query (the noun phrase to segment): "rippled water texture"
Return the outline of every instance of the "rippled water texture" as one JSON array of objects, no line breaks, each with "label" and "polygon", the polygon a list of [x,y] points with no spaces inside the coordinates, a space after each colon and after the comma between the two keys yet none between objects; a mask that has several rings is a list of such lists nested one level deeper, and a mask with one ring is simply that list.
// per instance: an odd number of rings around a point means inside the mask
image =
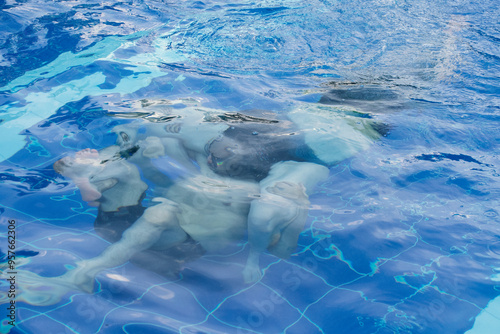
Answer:
[{"label": "rippled water texture", "polygon": [[[500,327],[500,247],[499,208],[500,14],[497,1],[449,0],[307,1],[74,1],[0,0],[0,247],[2,278],[8,278],[8,224],[16,220],[16,299],[8,297],[10,282],[1,280],[0,333],[134,333],[496,333]],[[93,227],[99,210],[83,200],[74,182],[53,171],[53,162],[86,148],[101,150],[117,142],[116,126],[132,127],[133,121],[159,125],[188,110],[230,120],[242,114],[274,115],[271,119],[300,119],[300,132],[345,135],[350,129],[370,124],[380,136],[366,149],[329,166],[329,177],[315,188],[310,198],[308,220],[291,257],[284,260],[268,252],[259,257],[264,276],[255,283],[245,283],[242,272],[250,249],[245,235],[222,250],[206,252],[192,241],[162,257],[153,251],[128,263],[98,273],[94,287],[69,285],[56,279],[111,246]],[[153,163],[172,180],[182,179],[193,172],[165,158]],[[197,200],[197,194],[217,186],[195,181],[173,200]],[[149,208],[163,185],[160,177],[149,181],[141,174],[148,186],[142,205]],[[8,325],[6,304],[16,300],[16,327]],[[120,160],[133,155],[133,147],[119,152]],[[331,124],[313,123],[328,112]],[[238,203],[232,199],[221,203],[232,208]],[[180,132],[173,124],[168,131]]]}]

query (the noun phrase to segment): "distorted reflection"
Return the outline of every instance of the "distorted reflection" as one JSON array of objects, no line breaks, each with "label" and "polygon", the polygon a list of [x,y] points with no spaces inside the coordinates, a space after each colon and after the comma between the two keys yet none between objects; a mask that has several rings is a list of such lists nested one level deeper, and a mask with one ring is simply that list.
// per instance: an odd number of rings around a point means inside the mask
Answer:
[{"label": "distorted reflection", "polygon": [[[105,269],[115,267],[129,261],[167,276],[176,274],[180,268],[178,262],[194,259],[206,252],[215,251],[240,240],[247,234],[250,250],[243,274],[245,283],[257,282],[262,276],[258,257],[266,250],[280,258],[288,258],[297,247],[297,241],[307,219],[310,195],[316,185],[328,177],[328,167],[369,147],[380,135],[375,122],[366,114],[318,104],[303,104],[286,114],[257,110],[233,113],[203,107],[197,101],[188,99],[175,101],[138,101],[139,110],[132,113],[113,113],[112,117],[135,117],[135,122],[114,127],[117,138],[116,144],[102,150],[86,149],[57,161],[53,166],[61,175],[72,180],[79,189],[83,200],[99,208],[94,230],[112,244],[97,257],[79,262],[76,268],[59,277],[46,279],[54,288],[50,297],[36,297],[36,290],[24,292],[24,300],[41,304],[51,303],[66,291],[63,287],[92,292],[96,275]],[[140,173],[154,185],[154,205],[146,208],[141,205],[148,187]]]}]

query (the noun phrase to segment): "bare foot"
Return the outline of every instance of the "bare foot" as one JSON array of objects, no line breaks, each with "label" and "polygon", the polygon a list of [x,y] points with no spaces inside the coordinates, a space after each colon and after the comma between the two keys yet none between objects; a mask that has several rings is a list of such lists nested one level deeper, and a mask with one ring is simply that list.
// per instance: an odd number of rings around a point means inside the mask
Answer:
[{"label": "bare foot", "polygon": [[94,202],[101,197],[101,193],[96,186],[90,183],[89,177],[96,174],[101,168],[101,161],[98,150],[90,149],[87,148],[76,153],[74,158],[72,157],[66,157],[58,161],[54,165],[54,169],[62,175],[73,180],[73,181],[80,190],[83,201],[92,202],[93,206],[98,203]]},{"label": "bare foot", "polygon": [[[17,285],[16,300],[18,302],[22,301],[29,304],[39,306],[53,305],[59,302],[63,296],[70,292],[74,292],[79,290],[79,287],[73,284],[64,278],[64,276],[58,277],[43,277],[26,270],[18,269],[17,274],[16,287]],[[7,293],[0,292],[0,303],[8,302]]]},{"label": "bare foot", "polygon": [[99,159],[99,152],[97,151],[98,150],[86,148],[88,149],[84,149],[78,152],[76,152],[75,157],[81,163],[83,163],[85,161],[93,161],[93,162],[98,159]]}]

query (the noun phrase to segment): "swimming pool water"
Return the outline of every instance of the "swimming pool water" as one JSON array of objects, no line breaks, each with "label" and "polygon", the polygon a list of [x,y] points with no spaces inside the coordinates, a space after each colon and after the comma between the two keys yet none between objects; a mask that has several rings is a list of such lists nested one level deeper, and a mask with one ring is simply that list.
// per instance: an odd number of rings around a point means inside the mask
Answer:
[{"label": "swimming pool water", "polygon": [[[499,127],[500,91],[499,7],[494,0],[404,1],[291,1],[72,1],[0,0],[0,225],[2,266],[0,332],[23,333],[470,333],[497,333],[500,329]],[[49,277],[62,275],[79,261],[100,255],[110,244],[95,233],[93,225],[98,210],[83,202],[75,185],[54,171],[51,165],[62,157],[85,148],[102,149],[115,143],[114,126],[131,121],[107,114],[132,111],[139,100],[174,100],[192,98],[205,107],[231,112],[258,109],[284,114],[295,108],[317,104],[367,113],[384,126],[385,136],[364,151],[330,168],[329,178],[312,194],[308,221],[293,255],[285,261],[267,253],[261,256],[262,279],[254,284],[244,284],[241,273],[249,250],[245,239],[222,252],[201,255],[194,252],[179,257],[181,272],[167,277],[130,263],[99,273],[94,294],[74,290],[48,305],[38,306],[23,300],[23,271]],[[16,327],[8,325],[8,220],[16,221],[16,258],[17,278]],[[155,185],[150,183],[144,205],[150,205]]]}]

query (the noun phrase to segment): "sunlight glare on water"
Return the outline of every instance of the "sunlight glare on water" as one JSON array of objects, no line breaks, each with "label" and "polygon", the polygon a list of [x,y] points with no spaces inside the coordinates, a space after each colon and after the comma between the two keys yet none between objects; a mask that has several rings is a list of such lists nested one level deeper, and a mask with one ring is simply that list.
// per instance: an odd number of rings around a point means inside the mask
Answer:
[{"label": "sunlight glare on water", "polygon": [[[500,328],[499,297],[500,250],[498,125],[500,104],[499,8],[496,1],[459,0],[371,1],[290,0],[242,1],[84,1],[0,0],[0,270],[1,305],[15,302],[15,328],[4,306],[0,314],[1,333],[36,333],[43,327],[50,333],[494,333]],[[247,266],[253,232],[246,227],[258,210],[249,208],[256,203],[270,204],[268,197],[286,202],[274,219],[285,217],[292,207],[306,221],[292,250],[281,246],[286,227],[271,235],[267,250],[259,255],[258,275]],[[159,211],[158,217],[168,216],[173,205],[181,222],[167,233],[151,233],[151,225],[140,225],[142,212]],[[266,181],[267,172],[295,167],[298,161],[270,168],[291,155],[329,168],[309,165],[279,182]],[[68,163],[86,163],[97,170],[86,185],[85,177],[56,173],[61,158]],[[9,228],[15,224],[15,260],[9,252]],[[166,250],[161,247],[183,233],[190,236]],[[16,276],[15,297],[9,296],[11,274]],[[241,179],[247,169],[253,171],[255,180]],[[241,153],[240,165],[224,162]],[[129,243],[119,249],[122,232]],[[111,164],[117,175],[106,177]],[[147,244],[157,236],[163,243]],[[309,188],[307,179],[318,181]],[[225,178],[211,175],[226,172]]]}]

